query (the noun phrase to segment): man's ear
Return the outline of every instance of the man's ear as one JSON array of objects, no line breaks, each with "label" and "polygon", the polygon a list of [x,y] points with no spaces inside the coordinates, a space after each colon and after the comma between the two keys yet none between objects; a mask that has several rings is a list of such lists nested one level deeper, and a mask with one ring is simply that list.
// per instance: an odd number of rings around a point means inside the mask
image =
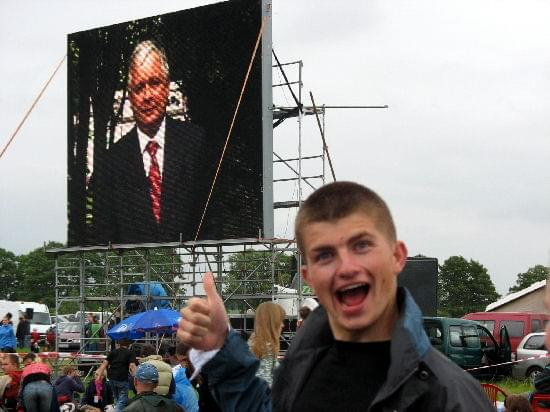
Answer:
[{"label": "man's ear", "polygon": [[404,242],[398,240],[395,242],[393,255],[394,257],[394,271],[397,276],[403,269],[406,263],[408,252],[407,248]]}]

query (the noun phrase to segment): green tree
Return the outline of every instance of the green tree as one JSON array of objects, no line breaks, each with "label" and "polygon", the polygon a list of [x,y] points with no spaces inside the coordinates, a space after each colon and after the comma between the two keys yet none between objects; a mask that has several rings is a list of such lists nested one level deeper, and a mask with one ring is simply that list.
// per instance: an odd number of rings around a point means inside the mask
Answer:
[{"label": "green tree", "polygon": [[[294,256],[291,254],[279,253],[273,253],[270,251],[252,251],[250,250],[237,253],[229,257],[229,270],[224,277],[223,294],[225,298],[243,295],[266,294],[272,293],[274,283],[286,287],[290,286],[296,270],[294,262]],[[228,310],[243,312],[249,308],[254,308],[260,303],[267,299],[255,298],[241,299],[229,299],[226,303]]]},{"label": "green tree", "polygon": [[487,305],[497,300],[500,296],[497,292],[486,268],[478,262],[473,260],[467,261],[463,256],[451,256],[441,265],[438,280],[438,314],[441,316],[460,317],[471,312],[484,311]]},{"label": "green tree", "polygon": [[517,274],[516,284],[509,288],[509,293],[516,292],[528,287],[533,284],[540,281],[547,279],[549,272],[549,268],[542,265],[536,265],[536,266],[529,268],[526,272]]},{"label": "green tree", "polygon": [[18,293],[18,298],[22,300],[42,302],[46,304],[50,307],[55,307],[55,272],[54,274],[55,260],[51,257],[46,255],[45,250],[51,248],[61,247],[64,245],[54,241],[50,241],[43,247],[38,248],[25,255],[19,256],[19,272],[21,279],[20,293]]},{"label": "green tree", "polygon": [[20,278],[18,275],[18,262],[15,254],[0,247],[0,284],[3,285],[0,289],[0,299],[13,300],[18,299],[18,294],[20,291]]}]

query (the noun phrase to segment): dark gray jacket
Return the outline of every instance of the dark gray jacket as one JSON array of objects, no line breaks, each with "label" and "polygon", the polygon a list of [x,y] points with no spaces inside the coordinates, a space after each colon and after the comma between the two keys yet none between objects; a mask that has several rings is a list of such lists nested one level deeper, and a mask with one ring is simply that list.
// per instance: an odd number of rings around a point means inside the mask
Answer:
[{"label": "dark gray jacket", "polygon": [[[406,289],[398,289],[398,302],[400,315],[393,332],[391,346],[391,362],[386,381],[378,393],[369,410],[373,412],[391,411],[430,412],[495,411],[478,382],[431,346],[423,328],[421,312]],[[203,372],[207,374],[212,392],[223,411],[271,411],[286,412],[291,411],[306,382],[313,367],[331,346],[334,340],[325,309],[319,306],[308,318],[299,331],[275,376],[272,394],[264,380],[255,376],[259,361],[249,351],[246,344],[237,333],[231,331],[224,346],[212,360],[205,365]],[[327,405],[327,410],[334,410],[332,405]]]},{"label": "dark gray jacket", "polygon": [[[393,330],[391,345],[391,362],[386,381],[379,391],[368,411],[495,411],[493,406],[477,381],[430,345],[429,340],[424,332],[420,310],[407,290],[401,287],[398,291],[398,301],[400,316]],[[279,411],[291,411],[313,367],[319,358],[325,354],[334,341],[325,309],[320,307],[310,314],[293,342],[281,366],[276,374],[273,389],[273,409]]]}]

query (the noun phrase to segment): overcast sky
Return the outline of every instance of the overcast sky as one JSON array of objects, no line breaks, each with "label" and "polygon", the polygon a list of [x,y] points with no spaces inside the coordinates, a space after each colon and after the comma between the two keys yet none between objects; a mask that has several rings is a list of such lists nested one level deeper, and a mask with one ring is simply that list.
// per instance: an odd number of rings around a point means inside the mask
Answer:
[{"label": "overcast sky", "polygon": [[[515,281],[517,274],[537,264],[548,264],[550,252],[550,2],[544,0],[444,0],[386,1],[273,0],[273,45],[281,61],[303,60],[304,104],[310,104],[307,92],[313,91],[318,105],[390,105],[388,110],[328,110],[325,120],[327,141],[338,180],[355,180],[377,190],[388,202],[396,220],[399,237],[407,243],[411,256],[420,253],[443,261],[453,254],[476,260],[486,266],[499,292],[504,294]],[[3,0],[0,4],[0,41],[2,92],[0,96],[0,147],[4,146],[36,96],[66,52],[66,34],[210,3],[205,1]],[[66,71],[65,62],[0,162],[0,247],[21,255],[49,240],[66,241]],[[274,148],[284,154],[296,153],[298,145],[296,119],[275,130]],[[319,153],[320,142],[314,118],[305,118],[302,132],[304,155]],[[276,213],[276,235],[291,238],[293,214],[286,211]],[[276,201],[296,198],[296,188],[277,186]],[[275,104],[291,104],[290,95],[276,94]],[[303,166],[314,175],[320,170],[319,164]]]}]

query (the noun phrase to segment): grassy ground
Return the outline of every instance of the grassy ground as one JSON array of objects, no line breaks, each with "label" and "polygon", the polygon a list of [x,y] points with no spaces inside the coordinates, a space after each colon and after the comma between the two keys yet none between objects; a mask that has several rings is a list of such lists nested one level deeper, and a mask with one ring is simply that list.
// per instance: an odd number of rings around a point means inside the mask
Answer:
[{"label": "grassy ground", "polygon": [[[509,377],[500,380],[482,381],[484,383],[491,383],[498,386],[504,390],[508,394],[522,394],[530,392],[533,390],[533,385],[529,379],[516,379]],[[502,397],[499,397],[498,401],[499,400],[503,401]]]}]

